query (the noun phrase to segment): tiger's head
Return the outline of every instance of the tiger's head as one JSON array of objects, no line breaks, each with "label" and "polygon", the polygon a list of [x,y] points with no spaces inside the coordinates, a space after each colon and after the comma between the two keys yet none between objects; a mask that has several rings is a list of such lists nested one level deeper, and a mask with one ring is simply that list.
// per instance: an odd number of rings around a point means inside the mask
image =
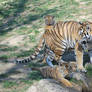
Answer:
[{"label": "tiger's head", "polygon": [[85,23],[79,22],[80,26],[78,30],[79,30],[78,34],[79,34],[81,39],[90,39],[90,38],[91,34],[90,36],[91,29],[90,25],[88,23],[84,22]]},{"label": "tiger's head", "polygon": [[81,23],[80,21],[79,33],[78,33],[80,37],[79,41],[78,41],[81,48],[85,50],[83,51],[86,51],[87,53],[88,49],[88,44],[87,44],[89,39],[91,38],[91,33],[90,35],[91,29],[91,28],[89,24],[85,22]]},{"label": "tiger's head", "polygon": [[77,66],[76,62],[63,62],[61,63],[60,64],[60,68],[61,66],[64,70],[65,68],[65,72],[70,73],[77,71]]},{"label": "tiger's head", "polygon": [[92,37],[92,22],[88,21],[84,21],[86,22],[83,22],[83,24],[89,25],[90,29],[90,32],[89,32]]},{"label": "tiger's head", "polygon": [[48,16],[44,16],[45,22],[46,25],[50,26],[55,24],[54,16],[50,15],[46,15]]}]

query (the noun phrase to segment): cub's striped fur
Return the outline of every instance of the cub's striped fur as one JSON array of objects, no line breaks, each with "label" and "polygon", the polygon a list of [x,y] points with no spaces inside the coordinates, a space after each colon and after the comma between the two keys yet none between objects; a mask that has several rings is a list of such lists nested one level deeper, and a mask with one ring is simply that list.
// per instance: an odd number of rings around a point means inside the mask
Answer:
[{"label": "cub's striped fur", "polygon": [[[40,52],[42,46],[46,48],[46,47],[50,49],[55,55],[55,58],[53,58],[57,61],[60,61],[63,53],[64,53],[66,49],[75,49],[76,58],[77,64],[78,69],[84,71],[85,71],[84,67],[83,66],[83,55],[82,44],[81,46],[80,42],[82,39],[86,39],[89,38],[88,30],[90,29],[85,28],[88,26],[80,24],[79,22],[74,21],[60,22],[60,21],[54,25],[55,26],[51,28],[44,32],[44,33],[41,38],[36,51],[33,55],[26,59],[20,61],[16,60],[18,61],[15,61],[19,63],[28,62],[34,59],[39,53],[39,50]],[[52,66],[53,66],[52,62],[53,60],[49,55],[46,60],[49,65]]]},{"label": "cub's striped fur", "polygon": [[68,74],[73,72],[76,71],[77,67],[75,62],[72,62],[68,63],[62,63],[61,66],[56,65],[52,67],[48,66],[40,67],[37,68],[37,67],[32,68],[32,70],[36,70],[41,72],[42,76],[46,78],[52,78],[60,82],[61,84],[62,82],[65,86],[70,87],[72,87],[73,86],[71,82],[70,82],[66,79],[65,78]]}]

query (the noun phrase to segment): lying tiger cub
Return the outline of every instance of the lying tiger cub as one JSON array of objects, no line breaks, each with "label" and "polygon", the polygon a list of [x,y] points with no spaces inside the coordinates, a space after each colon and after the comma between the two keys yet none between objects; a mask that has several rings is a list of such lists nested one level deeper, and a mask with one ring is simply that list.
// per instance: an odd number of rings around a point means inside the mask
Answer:
[{"label": "lying tiger cub", "polygon": [[49,66],[39,67],[32,68],[32,70],[36,70],[41,72],[42,76],[46,78],[52,78],[56,80],[61,83],[62,83],[66,86],[68,87],[72,87],[73,86],[71,82],[64,78],[67,76],[67,75],[71,73],[76,71],[77,67],[76,63],[74,62],[72,62],[66,63],[65,62],[60,65],[61,66],[56,65],[52,67]]}]

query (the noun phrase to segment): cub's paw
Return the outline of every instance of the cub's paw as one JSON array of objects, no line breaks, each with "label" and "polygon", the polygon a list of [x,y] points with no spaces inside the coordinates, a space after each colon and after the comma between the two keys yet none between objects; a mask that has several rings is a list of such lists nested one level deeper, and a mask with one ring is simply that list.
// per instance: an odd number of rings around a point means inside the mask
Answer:
[{"label": "cub's paw", "polygon": [[80,68],[82,67],[76,69],[78,70],[76,71],[86,73],[87,71],[84,67]]}]

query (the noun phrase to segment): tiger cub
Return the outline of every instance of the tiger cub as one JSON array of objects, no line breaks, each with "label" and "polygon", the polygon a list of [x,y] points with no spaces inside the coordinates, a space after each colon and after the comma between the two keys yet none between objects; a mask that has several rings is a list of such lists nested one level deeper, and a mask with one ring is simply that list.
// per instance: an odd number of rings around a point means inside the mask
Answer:
[{"label": "tiger cub", "polygon": [[45,31],[53,27],[55,24],[54,16],[50,15],[46,15],[48,16],[44,16],[45,24]]},{"label": "tiger cub", "polygon": [[[35,51],[31,56],[26,59],[20,60],[16,60],[17,63],[23,63],[32,61],[39,53],[41,51],[42,47],[45,48],[49,48],[55,55],[54,59],[58,62],[61,60],[62,56],[66,49],[74,49],[76,56],[77,67],[79,71],[84,71],[82,72],[86,71],[84,67],[83,66],[83,51],[82,44],[80,44],[80,41],[84,39],[88,39],[90,37],[89,34],[89,30],[91,29],[88,29],[87,25],[80,24],[80,23],[75,21],[71,21],[61,22],[63,21],[59,22],[61,21],[57,22],[54,26],[54,27],[51,28],[44,32],[43,35],[42,35],[38,45]],[[48,56],[46,59],[47,64],[52,67],[54,65],[52,64],[53,58],[49,56]]]},{"label": "tiger cub", "polygon": [[76,71],[77,67],[76,63],[74,62],[67,63],[66,61],[66,63],[62,63],[60,66],[56,65],[52,67],[48,66],[40,67],[37,68],[37,67],[32,68],[32,70],[40,71],[43,77],[48,78],[52,78],[56,80],[61,83],[62,83],[66,86],[68,87],[72,87],[73,86],[71,82],[70,82],[66,79],[65,78],[68,74]]}]

